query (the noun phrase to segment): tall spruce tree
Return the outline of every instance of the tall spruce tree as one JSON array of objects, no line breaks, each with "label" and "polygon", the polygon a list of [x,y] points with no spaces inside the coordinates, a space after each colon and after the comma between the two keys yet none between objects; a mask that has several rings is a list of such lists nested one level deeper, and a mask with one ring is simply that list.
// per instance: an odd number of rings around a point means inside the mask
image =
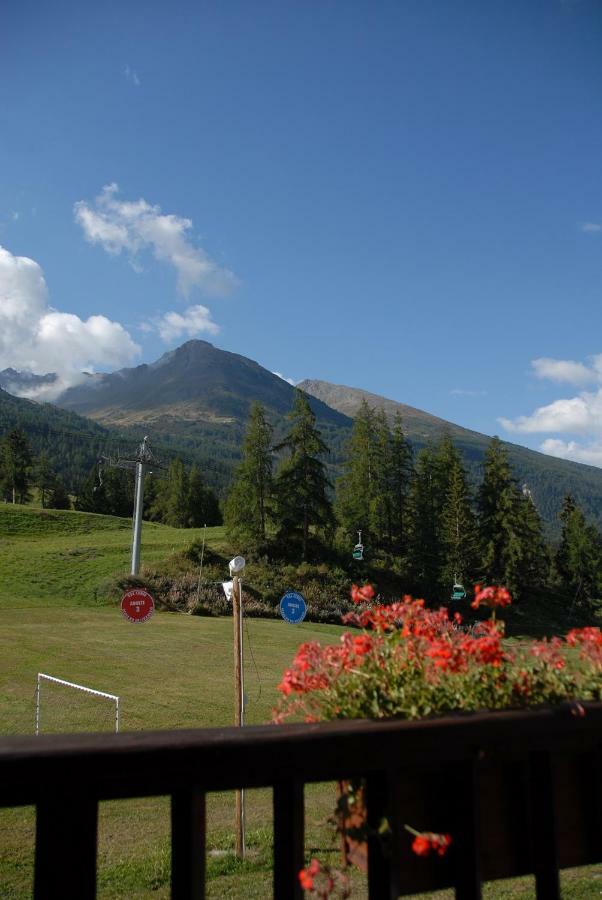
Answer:
[{"label": "tall spruce tree", "polygon": [[281,464],[276,477],[276,520],[280,547],[291,542],[299,544],[303,561],[307,559],[310,541],[310,529],[315,528],[327,532],[334,527],[334,518],[328,492],[330,485],[321,457],[329,452],[315,424],[315,416],[305,394],[297,389],[292,409],[288,417],[291,424],[290,431],[276,449],[286,451],[288,455]]},{"label": "tall spruce tree", "polygon": [[529,496],[523,496],[519,490],[511,470],[506,451],[498,437],[494,437],[485,454],[484,478],[478,493],[478,508],[482,555],[482,573],[488,581],[506,585],[517,598],[529,588],[536,587],[544,583],[548,573],[547,559],[540,518]]},{"label": "tall spruce tree", "polygon": [[197,466],[193,464],[190,470],[188,478],[188,514],[187,527],[201,527],[205,525],[218,525],[222,523],[221,513],[216,495],[205,483]]},{"label": "tall spruce tree", "polygon": [[51,466],[46,452],[41,452],[37,460],[35,467],[35,483],[39,491],[40,503],[42,508],[46,507],[49,494],[53,487],[56,476]]},{"label": "tall spruce tree", "polygon": [[29,496],[29,475],[32,464],[32,456],[29,441],[25,432],[18,428],[11,431],[4,439],[0,445],[0,470],[2,477],[2,485],[4,496],[13,503],[26,503]]},{"label": "tall spruce tree", "polygon": [[160,480],[156,487],[156,498],[151,511],[151,517],[171,526],[180,528],[187,527],[190,515],[189,500],[189,478],[181,459],[177,456],[169,465],[166,478]]},{"label": "tall spruce tree", "polygon": [[48,509],[55,509],[62,510],[71,508],[71,503],[69,495],[62,480],[57,476],[55,476],[51,487],[48,493],[46,504]]},{"label": "tall spruce tree", "polygon": [[375,534],[378,546],[390,552],[393,544],[393,515],[392,492],[392,457],[391,434],[385,412],[382,408],[376,410],[374,416],[374,467],[373,494],[371,504],[371,527]]},{"label": "tall spruce tree", "polygon": [[443,583],[450,586],[458,579],[469,584],[476,574],[478,562],[478,538],[475,517],[472,507],[472,500],[465,472],[458,452],[454,447],[450,455],[449,468],[447,476],[447,487],[444,495],[441,513],[441,523],[442,565],[441,576]]},{"label": "tall spruce tree", "polygon": [[406,524],[408,509],[408,494],[410,479],[412,471],[412,448],[404,433],[401,416],[397,413],[395,417],[391,436],[390,457],[391,526],[392,534],[392,551],[399,556],[405,552]]},{"label": "tall spruce tree", "polygon": [[347,537],[351,540],[355,540],[355,532],[362,530],[362,541],[367,547],[375,546],[377,538],[373,528],[372,513],[374,503],[375,481],[374,412],[363,399],[361,405],[354,419],[352,432],[347,448],[347,457],[344,474],[337,480],[335,505],[337,517]]},{"label": "tall spruce tree", "polygon": [[242,460],[236,471],[233,483],[226,502],[225,511],[225,521],[231,539],[242,544],[243,548],[256,549],[266,544],[268,514],[272,508],[274,488],[272,470],[272,427],[266,418],[263,406],[256,402],[252,405],[242,450]]},{"label": "tall spruce tree", "polygon": [[408,563],[415,590],[428,599],[434,599],[439,595],[442,561],[442,549],[440,533],[440,513],[441,503],[439,474],[436,455],[432,447],[424,447],[417,455],[415,468],[410,483],[408,501],[410,514],[408,526]]},{"label": "tall spruce tree", "polygon": [[516,561],[520,557],[519,538],[517,531],[516,512],[519,496],[518,490],[509,464],[506,451],[498,437],[494,437],[488,447],[485,455],[483,480],[479,488],[477,500],[482,557],[482,568],[487,580],[494,583],[506,584],[515,571]]},{"label": "tall spruce tree", "polygon": [[571,496],[567,495],[564,500],[560,518],[562,522],[562,532],[560,544],[556,556],[556,566],[564,586],[576,603],[585,602],[599,595],[602,584],[602,544],[600,534],[594,526],[587,523],[582,511],[575,504]]}]

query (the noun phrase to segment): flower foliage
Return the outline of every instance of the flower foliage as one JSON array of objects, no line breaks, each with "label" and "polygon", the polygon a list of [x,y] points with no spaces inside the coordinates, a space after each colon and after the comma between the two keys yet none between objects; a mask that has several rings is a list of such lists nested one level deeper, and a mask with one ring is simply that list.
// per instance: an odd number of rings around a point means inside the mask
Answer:
[{"label": "flower foliage", "polygon": [[290,668],[286,670],[279,686],[282,698],[275,714],[276,722],[290,716],[300,716],[309,722],[339,718],[381,718],[394,716],[412,719],[449,712],[525,707],[568,700],[602,699],[602,634],[598,628],[573,629],[566,638],[510,644],[504,640],[503,622],[495,621],[495,610],[512,602],[509,592],[503,587],[476,587],[473,606],[487,605],[493,609],[493,618],[481,624],[478,635],[462,629],[459,615],[450,620],[446,609],[428,610],[423,601],[406,596],[401,601],[388,605],[369,605],[374,593],[370,585],[353,586],[352,598],[359,608],[342,619],[355,630],[343,633],[338,644],[323,646],[316,642],[301,644]]},{"label": "flower foliage", "polygon": [[342,871],[323,865],[318,859],[313,858],[307,867],[299,871],[298,876],[301,888],[317,898],[328,898],[334,896],[341,898],[347,898],[351,896],[351,891],[348,877]]},{"label": "flower foliage", "polygon": [[423,857],[434,853],[439,856],[444,856],[452,842],[450,834],[438,834],[426,832],[416,835],[412,844],[412,849],[415,854]]}]

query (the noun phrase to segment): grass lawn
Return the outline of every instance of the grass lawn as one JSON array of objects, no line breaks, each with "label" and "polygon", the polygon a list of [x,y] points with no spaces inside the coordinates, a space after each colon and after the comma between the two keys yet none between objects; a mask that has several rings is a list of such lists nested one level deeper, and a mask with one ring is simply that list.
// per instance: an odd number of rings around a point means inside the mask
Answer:
[{"label": "grass lawn", "polygon": [[[123,729],[146,729],[228,725],[233,721],[232,659],[232,620],[159,613],[142,626],[126,622],[117,608],[104,605],[95,591],[103,581],[128,570],[131,530],[129,521],[82,513],[45,511],[0,504],[0,629],[3,650],[0,656],[0,731],[4,734],[33,733],[35,676],[38,670],[120,696]],[[167,898],[169,894],[169,806],[167,797],[103,803],[100,810],[99,898]],[[265,898],[271,896],[271,791],[247,791],[248,859],[242,864],[233,857],[233,795],[212,794],[208,803],[208,897]],[[301,640],[337,641],[341,627],[306,623],[295,627],[278,620],[248,619],[246,667],[247,723],[269,722],[279,677]],[[0,810],[0,899],[7,900],[30,897],[33,859],[34,812],[30,809]],[[61,688],[43,688],[42,731],[110,728],[111,713],[69,694],[68,704]],[[339,856],[327,819],[334,806],[334,786],[316,785],[306,788],[307,853],[336,864]],[[202,533],[144,524],[142,558],[151,564],[184,547]],[[563,873],[563,896],[573,898],[598,897],[602,886],[602,867]],[[532,878],[486,886],[485,898],[534,897]],[[223,529],[208,529],[208,544],[223,554],[227,551]],[[354,875],[354,897],[366,897],[364,878]],[[450,891],[433,896],[447,900]]]}]

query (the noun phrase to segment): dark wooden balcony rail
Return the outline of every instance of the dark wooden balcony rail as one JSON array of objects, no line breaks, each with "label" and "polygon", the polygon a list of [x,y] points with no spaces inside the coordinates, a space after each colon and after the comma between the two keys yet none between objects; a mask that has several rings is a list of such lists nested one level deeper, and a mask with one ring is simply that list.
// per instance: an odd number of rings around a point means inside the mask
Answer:
[{"label": "dark wooden balcony rail", "polygon": [[[482,880],[535,872],[538,898],[559,898],[558,868],[602,861],[602,781],[601,776],[602,704],[586,704],[585,716],[569,706],[531,711],[459,716],[415,722],[342,721],[320,725],[297,725],[136,733],[6,738],[0,739],[0,806],[37,805],[34,897],[86,900],[95,896],[98,801],[170,794],[172,823],[172,898],[204,897],[205,793],[240,788],[273,787],[275,898],[300,898],[297,873],[304,863],[304,783],[365,776],[368,820],[376,825],[386,815],[393,830],[388,850],[377,837],[368,840],[368,881],[370,898],[391,898],[413,892],[453,885],[459,898],[480,898]],[[421,830],[452,833],[453,845],[445,858],[419,858],[412,854],[404,821]]]}]

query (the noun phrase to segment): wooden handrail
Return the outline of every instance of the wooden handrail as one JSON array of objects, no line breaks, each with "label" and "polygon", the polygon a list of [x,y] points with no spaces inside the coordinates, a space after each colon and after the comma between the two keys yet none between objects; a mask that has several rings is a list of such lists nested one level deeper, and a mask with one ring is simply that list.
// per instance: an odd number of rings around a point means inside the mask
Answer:
[{"label": "wooden handrail", "polygon": [[[370,897],[385,897],[455,884],[458,897],[479,897],[481,878],[536,872],[538,896],[551,900],[558,895],[558,867],[602,861],[600,828],[602,704],[463,715],[421,721],[340,721],[328,723],[171,731],[0,738],[0,806],[34,805],[38,806],[35,897],[51,897],[60,882],[61,897],[94,897],[95,876],[96,810],[99,800],[169,794],[172,798],[172,897],[202,897],[204,888],[204,805],[206,792],[273,786],[275,833],[274,893],[277,898],[301,896],[296,874],[303,861],[303,784],[365,776],[369,820],[373,825],[384,816],[395,823],[394,858],[386,858],[374,837],[368,840]],[[419,828],[452,832],[454,852],[434,866],[408,855],[401,866],[398,858],[404,846],[399,826],[405,816]],[[66,840],[75,841],[80,857],[77,867],[52,870]],[[565,806],[570,808],[573,831],[558,830]],[[506,788],[519,778],[522,787],[511,805]],[[482,816],[483,804],[489,804],[491,816]],[[403,812],[391,810],[392,797]],[[67,825],[57,827],[57,816]]]}]

